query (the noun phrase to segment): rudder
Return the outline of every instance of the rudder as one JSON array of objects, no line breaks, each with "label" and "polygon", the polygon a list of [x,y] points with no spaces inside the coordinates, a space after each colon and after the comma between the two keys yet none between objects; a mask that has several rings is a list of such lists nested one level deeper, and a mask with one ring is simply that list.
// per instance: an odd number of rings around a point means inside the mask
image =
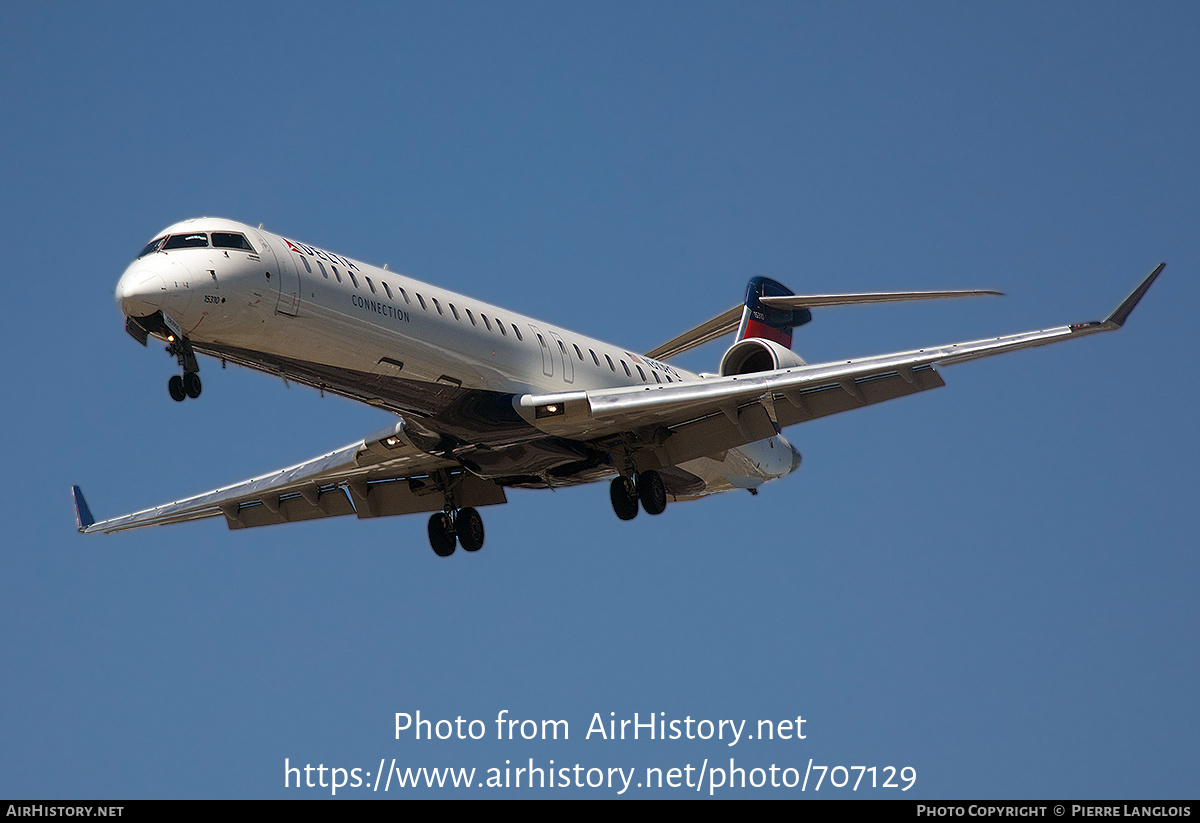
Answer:
[{"label": "rudder", "polygon": [[775,280],[765,277],[754,277],[748,282],[741,321],[737,330],[737,342],[747,338],[768,339],[790,349],[792,341],[792,329],[811,321],[812,317],[809,308],[783,309],[768,307],[759,300],[763,297],[779,297],[790,296],[795,293]]}]

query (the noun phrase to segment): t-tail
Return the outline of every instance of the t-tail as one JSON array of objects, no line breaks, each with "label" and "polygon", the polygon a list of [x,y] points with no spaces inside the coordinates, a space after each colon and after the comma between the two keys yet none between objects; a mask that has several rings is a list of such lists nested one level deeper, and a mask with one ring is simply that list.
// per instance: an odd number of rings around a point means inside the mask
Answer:
[{"label": "t-tail", "polygon": [[710,320],[683,333],[647,353],[650,358],[666,359],[723,336],[737,329],[737,344],[745,339],[762,339],[790,349],[793,329],[812,320],[810,308],[818,307],[992,295],[1001,294],[991,290],[949,290],[810,295],[797,295],[785,286],[768,277],[754,277],[749,281],[743,306],[736,306]]},{"label": "t-tail", "polygon": [[747,286],[741,319],[736,335],[737,342],[747,338],[759,338],[773,341],[790,349],[792,342],[792,329],[811,321],[811,311],[807,308],[777,308],[766,305],[761,298],[794,296],[794,292],[775,280],[762,276],[751,278]]}]

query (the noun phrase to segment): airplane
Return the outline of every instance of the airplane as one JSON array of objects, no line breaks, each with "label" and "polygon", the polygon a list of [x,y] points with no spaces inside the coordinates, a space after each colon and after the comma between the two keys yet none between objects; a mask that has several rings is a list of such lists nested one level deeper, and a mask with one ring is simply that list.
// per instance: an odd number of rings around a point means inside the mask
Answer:
[{"label": "airplane", "polygon": [[[613,511],[621,520],[662,513],[668,504],[739,488],[756,494],[759,486],[798,469],[802,457],[780,433],[786,426],[943,386],[938,367],[1120,328],[1165,266],[1159,264],[1105,320],[849,360],[809,364],[791,350],[793,329],[810,321],[812,310],[830,306],[1000,294],[986,289],[800,296],[766,276],[750,279],[742,303],[643,355],[237,221],[201,217],[174,224],[155,235],[122,274],[115,295],[130,335],[145,346],[151,337],[166,343],[180,370],[168,383],[169,396],[180,402],[201,396],[199,353],[382,408],[398,416],[394,425],[341,448],[291,467],[132,514],[96,522],[78,486],[72,487],[77,529],[90,534],[222,516],[231,530],[353,514],[360,519],[430,511],[428,542],[439,557],[482,548],[485,533],[478,507],[506,503],[506,488],[551,488],[608,480]],[[714,373],[694,374],[670,365],[667,359],[730,333],[736,336]]]}]

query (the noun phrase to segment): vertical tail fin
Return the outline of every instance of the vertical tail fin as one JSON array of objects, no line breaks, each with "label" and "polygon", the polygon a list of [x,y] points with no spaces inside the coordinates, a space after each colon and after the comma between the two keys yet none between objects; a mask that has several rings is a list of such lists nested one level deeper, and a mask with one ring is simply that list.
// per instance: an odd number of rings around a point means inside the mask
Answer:
[{"label": "vertical tail fin", "polygon": [[780,297],[794,295],[792,291],[778,282],[766,277],[754,277],[748,282],[741,320],[736,335],[738,341],[750,337],[770,340],[790,348],[792,340],[792,328],[810,322],[812,318],[809,308],[781,309],[767,306],[759,300],[763,297]]}]

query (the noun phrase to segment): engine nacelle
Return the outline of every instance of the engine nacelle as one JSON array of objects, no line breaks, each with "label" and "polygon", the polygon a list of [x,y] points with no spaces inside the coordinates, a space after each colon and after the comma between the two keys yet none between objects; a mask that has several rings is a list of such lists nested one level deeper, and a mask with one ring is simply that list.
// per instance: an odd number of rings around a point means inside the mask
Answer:
[{"label": "engine nacelle", "polygon": [[720,376],[738,375],[806,365],[805,361],[792,351],[776,342],[760,338],[747,338],[736,343],[726,351],[720,362],[719,371]]}]

